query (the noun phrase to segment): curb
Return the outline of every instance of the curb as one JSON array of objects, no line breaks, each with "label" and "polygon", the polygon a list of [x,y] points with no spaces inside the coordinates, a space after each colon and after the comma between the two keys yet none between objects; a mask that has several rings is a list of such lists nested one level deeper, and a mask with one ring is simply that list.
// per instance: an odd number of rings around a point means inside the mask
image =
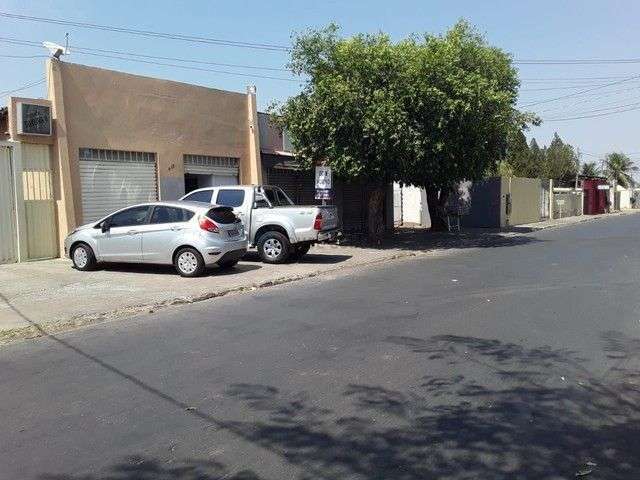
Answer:
[{"label": "curb", "polygon": [[403,258],[414,257],[428,254],[431,250],[417,250],[415,251],[399,252],[353,265],[339,266],[325,270],[318,270],[306,273],[280,277],[249,285],[239,286],[187,297],[178,297],[153,303],[133,305],[106,312],[76,315],[70,319],[3,330],[0,330],[0,346],[16,341],[35,338],[68,331],[87,326],[138,315],[154,313],[158,310],[173,306],[193,304],[212,299],[286,284],[347,270],[353,270]]}]

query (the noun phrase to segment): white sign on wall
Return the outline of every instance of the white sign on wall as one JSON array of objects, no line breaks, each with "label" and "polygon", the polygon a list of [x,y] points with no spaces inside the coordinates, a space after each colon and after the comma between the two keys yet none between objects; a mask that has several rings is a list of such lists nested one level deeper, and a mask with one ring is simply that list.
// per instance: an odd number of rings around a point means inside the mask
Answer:
[{"label": "white sign on wall", "polygon": [[332,188],[332,171],[330,167],[322,166],[316,166],[315,175],[315,189],[328,190]]},{"label": "white sign on wall", "polygon": [[597,188],[599,190],[609,190],[610,188],[610,186],[608,185],[598,185]]}]

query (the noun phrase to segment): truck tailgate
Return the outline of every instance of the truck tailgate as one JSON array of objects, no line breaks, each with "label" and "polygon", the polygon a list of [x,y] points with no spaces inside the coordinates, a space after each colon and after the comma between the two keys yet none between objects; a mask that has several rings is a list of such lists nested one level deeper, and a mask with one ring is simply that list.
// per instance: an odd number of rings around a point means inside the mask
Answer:
[{"label": "truck tailgate", "polygon": [[336,206],[318,206],[323,219],[322,224],[322,231],[331,230],[338,228],[339,224],[338,212]]}]

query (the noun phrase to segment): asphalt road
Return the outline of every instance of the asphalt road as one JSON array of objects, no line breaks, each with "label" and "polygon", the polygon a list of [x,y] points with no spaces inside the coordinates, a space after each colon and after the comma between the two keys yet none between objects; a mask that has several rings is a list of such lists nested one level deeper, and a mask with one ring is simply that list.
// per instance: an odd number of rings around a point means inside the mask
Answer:
[{"label": "asphalt road", "polygon": [[324,277],[192,305],[40,339],[12,344],[0,350],[0,479],[109,479],[113,480],[310,479],[569,479],[582,472],[592,479],[640,478],[640,295],[640,215],[630,215],[516,237],[444,257],[411,259],[332,278]]}]

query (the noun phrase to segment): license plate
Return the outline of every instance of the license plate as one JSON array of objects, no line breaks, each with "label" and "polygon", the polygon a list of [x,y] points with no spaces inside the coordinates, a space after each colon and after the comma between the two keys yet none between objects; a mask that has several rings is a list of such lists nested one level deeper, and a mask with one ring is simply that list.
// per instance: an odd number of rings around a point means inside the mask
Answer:
[{"label": "license plate", "polygon": [[234,237],[239,235],[239,231],[236,229],[230,229],[232,230],[228,230],[228,232],[229,236]]}]

